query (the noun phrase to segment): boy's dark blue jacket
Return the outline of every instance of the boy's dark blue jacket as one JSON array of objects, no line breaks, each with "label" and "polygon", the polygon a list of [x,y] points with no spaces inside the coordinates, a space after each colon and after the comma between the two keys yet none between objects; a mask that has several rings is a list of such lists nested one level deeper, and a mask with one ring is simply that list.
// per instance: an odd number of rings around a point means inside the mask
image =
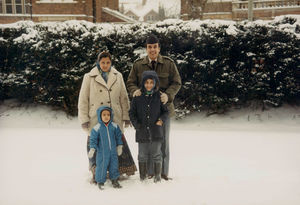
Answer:
[{"label": "boy's dark blue jacket", "polygon": [[[131,107],[129,113],[130,119],[132,123],[136,130],[136,142],[143,143],[154,141],[162,141],[164,136],[163,133],[163,127],[155,124],[160,118],[164,123],[168,115],[168,110],[166,106],[167,105],[163,105],[160,99],[159,84],[159,80],[157,75],[155,71],[145,71],[142,78],[141,89],[142,95],[133,98],[131,103]],[[154,79],[156,83],[155,82],[155,87],[152,94],[147,95],[144,86],[144,84],[147,79]]]}]

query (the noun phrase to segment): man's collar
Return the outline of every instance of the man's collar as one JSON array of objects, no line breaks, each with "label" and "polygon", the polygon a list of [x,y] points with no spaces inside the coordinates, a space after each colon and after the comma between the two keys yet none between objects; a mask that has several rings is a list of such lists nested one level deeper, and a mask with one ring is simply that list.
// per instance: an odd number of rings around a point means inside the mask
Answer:
[{"label": "man's collar", "polygon": [[[147,56],[145,57],[144,58],[142,62],[142,64],[150,64],[152,60]],[[156,60],[155,61],[159,63],[163,64],[163,57],[159,54]]]}]

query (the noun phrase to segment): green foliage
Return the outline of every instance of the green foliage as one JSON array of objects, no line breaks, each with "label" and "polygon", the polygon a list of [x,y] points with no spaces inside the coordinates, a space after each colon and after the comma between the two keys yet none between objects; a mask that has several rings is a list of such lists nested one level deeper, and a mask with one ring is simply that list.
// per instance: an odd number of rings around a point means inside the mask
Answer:
[{"label": "green foliage", "polygon": [[242,23],[218,23],[211,21],[191,21],[187,22],[179,21],[167,21],[155,24],[113,25],[105,24],[94,24],[82,21],[72,21],[60,23],[35,24],[31,22],[21,22],[9,27],[0,25],[0,100],[11,98],[59,107],[72,115],[77,115],[77,101],[83,75],[91,70],[95,65],[97,55],[100,51],[109,50],[113,56],[113,64],[123,75],[125,82],[133,63],[140,55],[139,51],[144,49],[144,43],[148,33],[154,33],[159,37],[161,45],[161,53],[174,59],[182,78],[182,88],[179,92],[176,99],[176,106],[179,115],[205,109],[213,113],[222,113],[232,106],[243,106],[254,100],[259,101],[264,105],[279,106],[286,102],[293,102],[300,99],[299,79],[296,75],[300,68],[299,22],[290,16],[267,24],[240,22]]}]

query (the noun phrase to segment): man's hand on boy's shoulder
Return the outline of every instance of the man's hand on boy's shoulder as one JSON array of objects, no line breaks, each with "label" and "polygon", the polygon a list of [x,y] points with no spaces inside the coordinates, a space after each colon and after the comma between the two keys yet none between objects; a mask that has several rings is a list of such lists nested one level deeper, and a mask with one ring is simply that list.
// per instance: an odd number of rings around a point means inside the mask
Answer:
[{"label": "man's hand on boy's shoulder", "polygon": [[133,96],[134,97],[141,96],[141,90],[140,89],[136,89],[138,90],[134,91]]},{"label": "man's hand on boy's shoulder", "polygon": [[164,105],[165,104],[168,102],[168,97],[166,93],[161,92],[160,99],[161,97],[161,101]]}]

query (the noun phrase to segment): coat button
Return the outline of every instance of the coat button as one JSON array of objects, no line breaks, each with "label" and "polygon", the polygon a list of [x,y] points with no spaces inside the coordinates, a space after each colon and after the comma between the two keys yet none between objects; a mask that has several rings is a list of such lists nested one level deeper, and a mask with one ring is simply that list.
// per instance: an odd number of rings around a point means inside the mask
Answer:
[{"label": "coat button", "polygon": [[110,103],[110,101],[106,102],[109,103]]},{"label": "coat button", "polygon": [[151,117],[147,116],[148,119]]},{"label": "coat button", "polygon": [[113,89],[109,89],[110,93],[112,90]]},{"label": "coat button", "polygon": [[149,127],[146,128],[149,129]]},{"label": "coat button", "polygon": [[103,105],[103,102],[101,102],[101,105]]},{"label": "coat button", "polygon": [[147,106],[150,107],[150,105]]},{"label": "coat button", "polygon": [[99,91],[102,92],[102,90]]}]

